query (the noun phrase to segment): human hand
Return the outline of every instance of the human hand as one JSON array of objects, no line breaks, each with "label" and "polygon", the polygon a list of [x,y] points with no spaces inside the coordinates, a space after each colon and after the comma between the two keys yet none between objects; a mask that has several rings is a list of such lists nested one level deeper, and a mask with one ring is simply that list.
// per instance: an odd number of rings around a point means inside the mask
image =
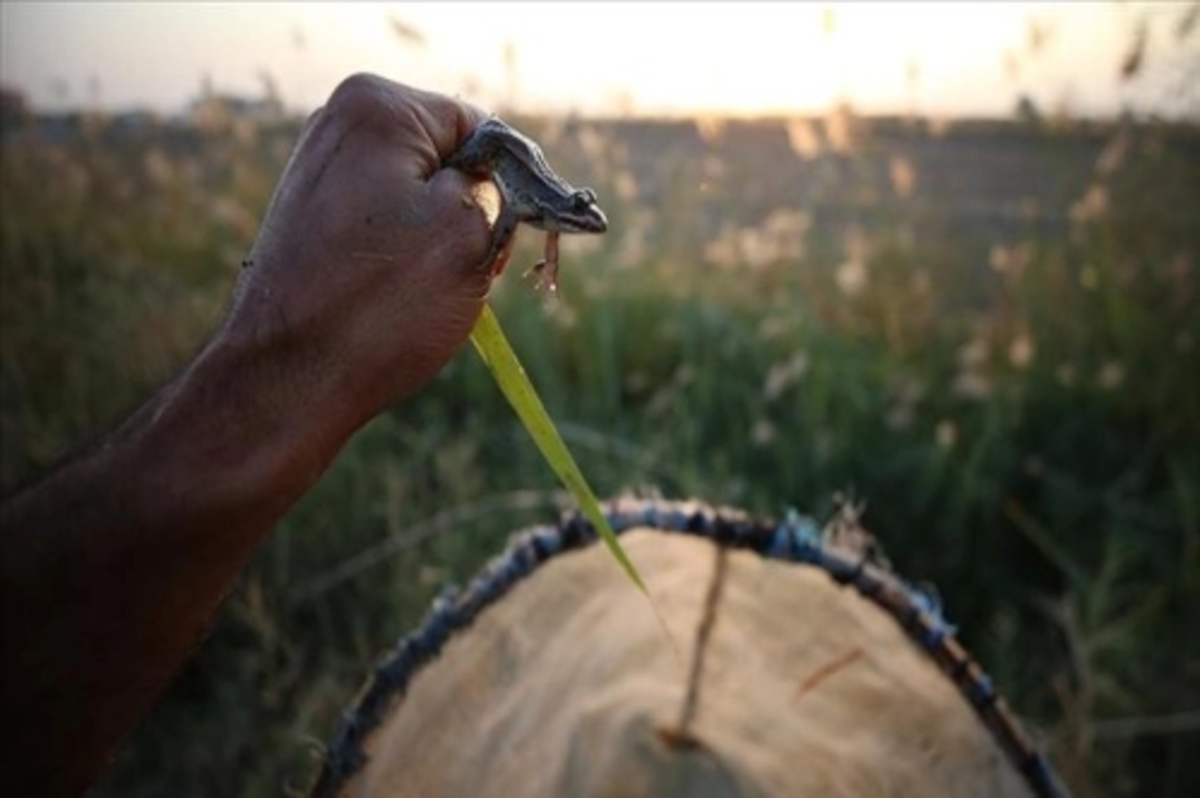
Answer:
[{"label": "human hand", "polygon": [[440,166],[485,116],[482,111],[452,99],[370,76],[356,75],[343,82],[309,121],[282,176],[241,279],[230,313],[218,336],[251,348],[266,371],[282,382],[280,389],[314,411],[337,413],[354,429],[395,401],[417,392],[451,357],[468,336],[504,258],[490,271],[480,269],[491,237],[485,211],[493,185]]}]

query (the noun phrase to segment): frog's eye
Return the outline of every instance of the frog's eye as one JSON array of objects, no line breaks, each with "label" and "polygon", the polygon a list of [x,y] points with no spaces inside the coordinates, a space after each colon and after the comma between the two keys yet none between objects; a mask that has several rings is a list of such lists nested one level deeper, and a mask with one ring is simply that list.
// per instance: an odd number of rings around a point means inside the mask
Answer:
[{"label": "frog's eye", "polygon": [[597,199],[595,192],[590,189],[585,188],[575,192],[572,200],[574,209],[580,211],[586,210],[587,208],[596,203]]}]

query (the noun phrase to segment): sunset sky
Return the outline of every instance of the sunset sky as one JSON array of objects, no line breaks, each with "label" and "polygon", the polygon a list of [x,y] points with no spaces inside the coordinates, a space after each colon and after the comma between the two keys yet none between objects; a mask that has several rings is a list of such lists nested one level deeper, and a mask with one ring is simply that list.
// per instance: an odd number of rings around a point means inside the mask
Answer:
[{"label": "sunset sky", "polygon": [[[1112,115],[1122,108],[1196,117],[1197,93],[1181,78],[1185,65],[1198,77],[1200,30],[1180,39],[1176,30],[1188,4],[1085,3],[909,4],[488,4],[12,3],[0,5],[0,73],[6,86],[16,86],[39,108],[148,106],[166,112],[181,110],[208,78],[218,91],[260,96],[268,75],[289,108],[305,111],[320,103],[341,77],[361,69],[469,99],[486,108],[510,101],[522,110],[668,114],[724,112],[742,114],[817,112],[843,99],[866,113],[918,112],[933,115],[1010,115],[1020,92],[1026,92],[1046,111],[1062,109],[1076,115]],[[1141,16],[1150,21],[1146,68],[1130,82],[1119,81],[1120,66]]]}]

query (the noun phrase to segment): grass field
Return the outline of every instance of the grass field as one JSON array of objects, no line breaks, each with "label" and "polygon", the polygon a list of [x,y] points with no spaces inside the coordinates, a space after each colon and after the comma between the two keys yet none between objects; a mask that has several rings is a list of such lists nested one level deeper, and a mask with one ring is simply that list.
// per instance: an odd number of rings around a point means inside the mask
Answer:
[{"label": "grass field", "polygon": [[[1200,455],[1200,222],[1200,131],[1185,126],[995,127],[989,135],[1038,151],[1041,167],[1002,171],[1042,204],[998,227],[960,227],[920,157],[887,151],[883,132],[900,130],[918,152],[936,154],[962,140],[924,125],[881,127],[844,115],[762,129],[791,150],[765,160],[754,136],[711,121],[627,130],[583,122],[521,120],[568,178],[597,188],[614,226],[604,239],[567,241],[560,299],[547,305],[518,274],[536,258],[536,237],[527,232],[496,299],[497,314],[597,492],[651,489],[776,515],[793,506],[824,516],[839,493],[867,504],[866,519],[904,575],[937,584],[963,637],[1043,741],[1077,795],[1200,795]],[[263,548],[220,613],[212,634],[96,792],[102,796],[265,796],[308,783],[319,749],[378,654],[409,628],[444,581],[465,578],[520,525],[555,518],[563,497],[475,355],[465,349],[424,394],[367,426]],[[163,123],[129,131],[103,118],[75,118],[55,135],[16,122],[4,133],[0,366],[0,483],[8,491],[101,434],[178,369],[214,326],[297,128],[219,116],[183,130]],[[787,157],[806,168],[807,180],[785,178]]]}]

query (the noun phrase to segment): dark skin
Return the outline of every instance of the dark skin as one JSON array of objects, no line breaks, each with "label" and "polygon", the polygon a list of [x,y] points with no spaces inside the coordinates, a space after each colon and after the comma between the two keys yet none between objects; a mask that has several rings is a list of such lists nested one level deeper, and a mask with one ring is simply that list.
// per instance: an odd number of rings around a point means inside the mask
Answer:
[{"label": "dark skin", "polygon": [[278,186],[222,324],[189,366],[102,445],[0,505],[0,656],[5,793],[16,795],[79,795],[94,781],[200,639],[235,577],[286,512],[328,467],[353,433],[387,407],[419,391],[464,344],[498,270],[478,269],[490,243],[489,221],[476,202],[491,186],[440,165],[486,115],[469,105],[369,76],[355,76],[344,81],[307,124]]}]

